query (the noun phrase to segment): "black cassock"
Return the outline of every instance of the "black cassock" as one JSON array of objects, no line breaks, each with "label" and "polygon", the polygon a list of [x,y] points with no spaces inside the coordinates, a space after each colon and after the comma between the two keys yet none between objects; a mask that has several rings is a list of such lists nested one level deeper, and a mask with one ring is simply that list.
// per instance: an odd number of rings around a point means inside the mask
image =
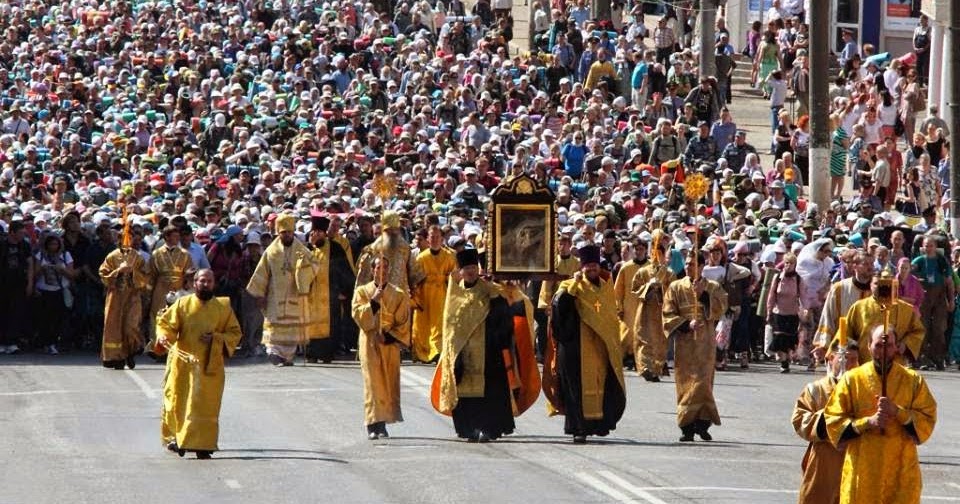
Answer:
[{"label": "black cassock", "polygon": [[[496,439],[514,431],[515,426],[510,399],[505,366],[502,351],[513,344],[513,318],[507,303],[503,297],[491,299],[489,311],[485,323],[484,397],[460,397],[456,406],[451,413],[458,437],[476,439],[479,431],[483,431],[490,439]],[[464,365],[460,354],[457,358],[454,368],[455,378],[459,384],[462,377]]]},{"label": "black cassock", "polygon": [[560,394],[563,405],[565,417],[564,433],[569,435],[580,436],[596,435],[605,436],[615,428],[625,409],[625,394],[608,360],[604,363],[608,367],[605,381],[602,410],[603,418],[596,421],[583,418],[581,372],[580,318],[576,305],[576,298],[564,292],[555,298],[552,309],[552,335],[556,343],[557,353],[557,370]]}]

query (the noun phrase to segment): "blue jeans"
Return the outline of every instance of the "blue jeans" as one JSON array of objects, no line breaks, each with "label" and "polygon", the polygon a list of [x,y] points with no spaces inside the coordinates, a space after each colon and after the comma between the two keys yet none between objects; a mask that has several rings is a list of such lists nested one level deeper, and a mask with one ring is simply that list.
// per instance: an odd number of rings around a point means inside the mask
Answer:
[{"label": "blue jeans", "polygon": [[779,113],[783,108],[782,104],[781,106],[771,106],[771,134],[772,132],[771,141],[771,148],[772,150],[776,148],[776,142],[773,135],[776,133],[779,122]]}]

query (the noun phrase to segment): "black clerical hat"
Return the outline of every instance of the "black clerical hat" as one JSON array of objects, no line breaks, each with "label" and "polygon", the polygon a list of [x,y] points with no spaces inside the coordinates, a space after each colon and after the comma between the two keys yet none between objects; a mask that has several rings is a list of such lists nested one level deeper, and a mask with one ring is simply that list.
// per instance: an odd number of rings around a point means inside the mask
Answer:
[{"label": "black clerical hat", "polygon": [[599,247],[595,245],[587,245],[578,249],[578,255],[581,265],[584,265],[592,263],[600,263],[601,259],[601,251]]},{"label": "black clerical hat", "polygon": [[327,232],[329,228],[330,223],[330,219],[328,217],[317,211],[311,211],[311,222],[313,231],[320,231]]},{"label": "black clerical hat", "polygon": [[477,249],[473,248],[465,248],[465,249],[457,253],[456,260],[457,258],[458,267],[462,268],[467,266],[479,264],[479,255]]}]

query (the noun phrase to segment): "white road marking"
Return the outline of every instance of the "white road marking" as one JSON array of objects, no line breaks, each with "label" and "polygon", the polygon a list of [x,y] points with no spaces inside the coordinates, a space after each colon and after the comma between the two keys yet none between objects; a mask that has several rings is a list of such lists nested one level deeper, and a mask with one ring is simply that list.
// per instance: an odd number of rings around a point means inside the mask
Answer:
[{"label": "white road marking", "polygon": [[237,388],[230,387],[226,389],[232,392],[257,393],[304,393],[321,392],[341,390],[349,390],[345,388],[330,388],[332,387],[325,388],[324,387],[316,388]]},{"label": "white road marking", "polygon": [[959,489],[960,489],[960,484],[952,482],[947,482],[946,484],[954,488]]},{"label": "white road marking", "polygon": [[137,384],[140,389],[148,399],[157,399],[157,394],[154,390],[136,371],[132,370],[127,370],[126,374],[133,382]]},{"label": "white road marking", "polygon": [[577,473],[575,476],[592,488],[610,497],[618,502],[625,503],[631,503],[636,501],[630,497],[601,480],[587,473]]},{"label": "white road marking", "polygon": [[401,377],[418,384],[428,386],[432,385],[432,379],[428,379],[417,374],[410,370],[402,367],[400,373]]},{"label": "white road marking", "polygon": [[66,394],[79,393],[82,391],[60,390],[38,390],[36,391],[28,391],[6,392],[0,392],[0,396],[20,396],[43,395]]},{"label": "white road marking", "polygon": [[666,502],[654,496],[644,489],[636,486],[610,471],[598,471],[599,475],[616,484],[638,497],[651,504],[667,504]]},{"label": "white road marking", "polygon": [[227,487],[234,490],[238,490],[242,488],[242,486],[237,480],[233,479],[227,479],[223,482]]}]

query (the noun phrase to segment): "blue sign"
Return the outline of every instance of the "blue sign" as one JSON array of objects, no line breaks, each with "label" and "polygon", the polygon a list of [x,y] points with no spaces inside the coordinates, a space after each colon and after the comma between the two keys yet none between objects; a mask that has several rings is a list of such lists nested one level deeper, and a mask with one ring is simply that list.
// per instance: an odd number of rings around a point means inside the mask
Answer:
[{"label": "blue sign", "polygon": [[[761,0],[749,0],[748,5],[748,10],[757,12],[761,10],[760,6]],[[772,7],[772,0],[762,0],[763,4],[762,10],[765,12]]]}]

